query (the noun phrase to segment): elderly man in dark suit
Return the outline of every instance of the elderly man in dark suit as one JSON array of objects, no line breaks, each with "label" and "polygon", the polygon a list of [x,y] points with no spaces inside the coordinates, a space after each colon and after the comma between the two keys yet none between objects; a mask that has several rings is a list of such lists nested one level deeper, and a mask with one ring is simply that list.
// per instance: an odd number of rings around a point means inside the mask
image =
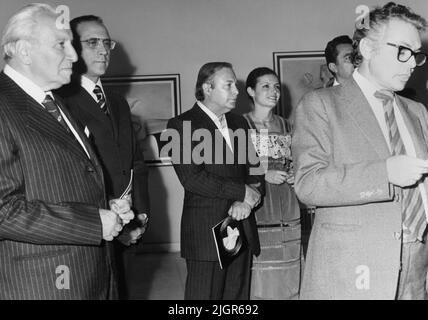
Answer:
[{"label": "elderly man in dark suit", "polygon": [[[91,15],[85,15],[73,19],[70,23],[72,32],[74,37],[73,42],[79,57],[75,67],[72,84],[62,87],[58,94],[63,96],[71,113],[84,130],[86,127],[86,133],[92,143],[103,168],[108,199],[120,198],[131,182],[132,188],[125,197],[130,199],[137,216],[131,223],[127,225],[117,239],[123,244],[128,245],[137,241],[145,231],[149,208],[148,185],[148,170],[144,163],[143,155],[136,141],[131,121],[130,108],[126,100],[119,94],[103,87],[100,77],[106,73],[110,61],[111,53],[116,44],[110,37],[109,33],[101,18]],[[124,248],[115,241],[119,273],[119,280],[120,298],[126,298],[123,257],[122,252]]]},{"label": "elderly man in dark suit", "polygon": [[2,44],[6,65],[0,77],[0,240],[0,299],[102,299],[117,297],[115,280],[112,271],[112,260],[104,240],[110,241],[122,229],[122,222],[128,222],[134,215],[128,206],[120,215],[107,209],[102,169],[93,150],[85,136],[61,102],[51,91],[69,82],[73,63],[78,59],[71,43],[72,35],[66,24],[61,24],[55,9],[45,4],[32,4],[23,8],[8,21],[2,36]]},{"label": "elderly man in dark suit", "polygon": [[368,28],[356,29],[354,40],[358,46],[357,58],[359,66],[350,78],[337,86],[308,93],[299,104],[296,111],[295,132],[292,143],[296,167],[295,189],[300,200],[309,205],[318,206],[310,239],[301,293],[302,299],[426,299],[425,285],[428,268],[428,249],[426,232],[428,205],[428,181],[425,176],[428,171],[428,113],[422,104],[399,96],[394,93],[403,89],[415,68],[425,63],[426,55],[421,52],[420,32],[426,25],[425,20],[405,6],[390,3],[371,11],[366,20],[369,24]]},{"label": "elderly man in dark suit", "polygon": [[[261,195],[264,191],[263,172],[254,175],[250,175],[250,162],[256,167],[257,162],[249,159],[247,152],[251,153],[252,143],[246,139],[242,141],[233,138],[235,132],[241,129],[247,139],[248,129],[247,121],[241,116],[228,112],[234,109],[238,93],[236,86],[236,77],[230,63],[212,62],[201,67],[196,84],[196,102],[192,109],[170,120],[168,124],[168,131],[173,137],[176,132],[180,138],[180,150],[179,155],[173,153],[174,168],[185,191],[181,227],[181,254],[187,261],[187,275],[185,291],[185,299],[249,299],[249,289],[251,254],[259,254],[260,248],[254,215],[252,209],[259,203]],[[221,269],[217,260],[216,248],[211,228],[228,216],[242,222],[242,228],[249,245],[228,267]],[[198,149],[199,141],[190,141],[186,139],[199,134],[204,135],[204,151]],[[197,159],[197,153],[204,159]],[[187,127],[190,131],[188,137]]]}]

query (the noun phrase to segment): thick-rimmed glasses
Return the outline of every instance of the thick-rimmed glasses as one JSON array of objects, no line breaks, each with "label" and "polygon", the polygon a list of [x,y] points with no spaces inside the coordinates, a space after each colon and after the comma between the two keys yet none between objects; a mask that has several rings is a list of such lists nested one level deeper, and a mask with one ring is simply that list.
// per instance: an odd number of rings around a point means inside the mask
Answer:
[{"label": "thick-rimmed glasses", "polygon": [[401,62],[406,62],[413,56],[414,56],[416,64],[416,66],[421,66],[426,62],[427,56],[425,53],[421,52],[415,52],[409,48],[404,46],[391,43],[387,42],[386,44],[390,46],[396,47],[398,50],[397,56],[397,60]]},{"label": "thick-rimmed glasses", "polygon": [[112,50],[114,49],[116,45],[116,41],[107,38],[101,39],[103,38],[92,38],[85,40],[81,41],[82,43],[86,43],[90,49],[96,49],[102,42],[102,44],[106,50]]}]

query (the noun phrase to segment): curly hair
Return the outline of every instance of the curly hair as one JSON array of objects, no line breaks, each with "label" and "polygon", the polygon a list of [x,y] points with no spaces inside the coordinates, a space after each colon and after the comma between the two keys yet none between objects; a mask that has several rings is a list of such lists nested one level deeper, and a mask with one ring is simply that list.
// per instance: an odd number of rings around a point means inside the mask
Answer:
[{"label": "curly hair", "polygon": [[358,66],[362,60],[362,56],[359,50],[359,44],[362,39],[367,37],[379,35],[383,27],[392,19],[398,19],[410,23],[420,32],[424,31],[427,26],[427,23],[425,19],[419,15],[413,12],[410,8],[393,2],[389,2],[382,7],[377,7],[373,9],[365,19],[368,19],[368,28],[356,28],[353,37],[353,48],[354,50],[352,58],[354,65]]}]

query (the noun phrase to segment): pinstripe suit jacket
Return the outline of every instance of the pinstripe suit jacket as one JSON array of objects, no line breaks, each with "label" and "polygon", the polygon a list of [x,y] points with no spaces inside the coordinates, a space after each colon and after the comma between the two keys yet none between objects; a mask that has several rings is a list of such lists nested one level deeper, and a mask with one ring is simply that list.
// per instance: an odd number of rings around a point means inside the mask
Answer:
[{"label": "pinstripe suit jacket", "polygon": [[[91,156],[90,160],[76,139],[65,131],[51,115],[2,72],[0,76],[0,283],[0,299],[105,299],[112,296],[112,291],[115,287],[111,270],[111,260],[106,246],[102,240],[102,227],[98,211],[98,207],[105,207],[106,202],[102,171],[96,158],[83,133],[79,132]],[[77,127],[71,117],[67,114],[74,127]],[[69,273],[69,290],[67,286],[67,273]]]},{"label": "pinstripe suit jacket", "polygon": [[[235,151],[233,156],[234,162],[226,165],[226,157],[230,150],[220,134],[223,143],[223,162],[219,164],[209,164],[205,163],[197,164],[193,162],[189,164],[179,163],[174,163],[174,168],[180,181],[184,188],[185,192],[181,225],[181,255],[187,259],[209,261],[217,261],[217,254],[211,228],[228,216],[228,210],[234,201],[243,201],[245,197],[245,185],[260,182],[259,192],[264,193],[264,175],[249,176],[249,163],[238,164],[238,149],[244,147],[238,144],[238,139],[232,141]],[[185,148],[190,144],[183,143],[183,139],[186,139],[186,129],[184,129],[184,122],[191,123],[191,136],[198,129],[207,129],[212,137],[212,155],[214,158],[216,151],[213,146],[220,144],[216,139],[215,131],[217,127],[209,117],[196,103],[193,108],[168,122],[168,128],[177,130],[180,134],[180,142],[181,162],[188,152],[189,159],[193,149],[201,142],[192,140],[190,151]],[[260,252],[260,245],[255,221],[254,212],[249,217],[243,221],[242,225],[251,250],[257,256]],[[229,129],[233,130],[240,129],[248,129],[248,125],[244,117],[228,112],[226,116]],[[248,143],[245,149],[253,148],[252,143]]]}]

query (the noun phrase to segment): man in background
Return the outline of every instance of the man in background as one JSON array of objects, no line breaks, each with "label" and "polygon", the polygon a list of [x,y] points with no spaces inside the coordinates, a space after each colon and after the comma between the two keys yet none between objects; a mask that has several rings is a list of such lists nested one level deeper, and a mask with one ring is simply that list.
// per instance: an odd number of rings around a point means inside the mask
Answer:
[{"label": "man in background", "polygon": [[[116,42],[111,39],[108,31],[101,18],[91,15],[74,18],[70,23],[74,38],[73,43],[79,57],[74,69],[75,71],[71,85],[63,88],[60,93],[64,98],[71,113],[85,131],[94,148],[103,168],[108,199],[124,198],[129,199],[137,216],[130,224],[126,226],[118,238],[123,244],[128,245],[137,241],[145,231],[149,207],[148,190],[148,171],[133,131],[129,106],[124,97],[103,87],[100,77],[105,74],[110,63],[111,51],[115,48]],[[115,241],[120,285],[121,298],[126,298],[123,259],[121,246]]]},{"label": "man in background", "polygon": [[350,78],[354,70],[354,66],[352,62],[352,55],[353,51],[352,40],[346,35],[335,37],[335,38],[329,41],[325,49],[325,56],[327,64],[329,71],[333,74],[334,78],[327,86],[333,86],[337,85],[341,83],[346,79]]}]

